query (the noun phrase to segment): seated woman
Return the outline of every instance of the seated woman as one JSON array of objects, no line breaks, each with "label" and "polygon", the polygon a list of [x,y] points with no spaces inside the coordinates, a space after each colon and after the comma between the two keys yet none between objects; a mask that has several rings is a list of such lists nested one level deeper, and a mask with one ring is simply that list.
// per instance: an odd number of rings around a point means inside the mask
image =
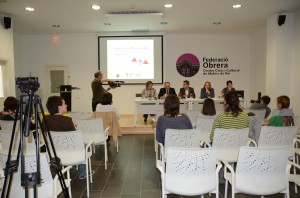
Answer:
[{"label": "seated woman", "polygon": [[102,99],[102,102],[97,105],[96,107],[96,111],[99,112],[111,112],[111,111],[115,112],[117,119],[120,119],[120,115],[117,109],[110,104],[114,103],[112,101],[112,94],[109,92],[105,92]]},{"label": "seated woman", "polygon": [[15,119],[15,115],[18,104],[18,100],[14,97],[10,96],[6,98],[3,105],[4,107],[3,111],[1,112],[0,113],[0,119],[3,120],[13,120]]},{"label": "seated woman", "polygon": [[232,129],[240,129],[249,127],[249,118],[247,114],[240,108],[239,99],[236,93],[232,91],[229,91],[225,96],[224,104],[225,110],[223,113],[218,114],[213,123],[212,130],[211,129],[210,139],[213,140],[214,134],[214,132],[216,128]]},{"label": "seated woman", "polygon": [[226,94],[230,92],[234,92],[235,90],[235,88],[233,88],[233,84],[231,80],[228,80],[226,83],[226,87],[224,88],[223,89],[220,96],[223,97],[225,97]]},{"label": "seated woman", "polygon": [[188,117],[189,116],[179,114],[179,110],[180,104],[178,97],[174,95],[169,95],[165,98],[164,105],[164,115],[160,116],[157,121],[156,126],[156,138],[158,142],[163,144],[164,146],[165,137],[165,133],[166,129],[193,129],[192,124]]},{"label": "seated woman", "polygon": [[206,81],[203,88],[201,90],[200,94],[200,98],[213,98],[215,97],[214,88],[211,87],[211,83],[208,81]]},{"label": "seated woman", "polygon": [[201,113],[206,116],[215,116],[216,114],[215,104],[213,100],[210,98],[206,98],[203,103],[203,107],[202,108]]},{"label": "seated woman", "polygon": [[[153,88],[153,84],[152,81],[147,81],[145,85],[147,87],[143,89],[141,94],[142,96],[142,98],[147,98],[152,99],[156,97],[156,90],[157,89]],[[144,118],[144,122],[147,122],[148,114],[144,114],[143,116]]]},{"label": "seated woman", "polygon": [[277,98],[277,106],[279,110],[280,110],[279,115],[273,116],[268,120],[264,120],[264,124],[262,125],[269,126],[282,126],[280,127],[287,126],[294,126],[294,120],[293,118],[294,114],[292,110],[290,109],[289,108],[290,104],[290,100],[288,96],[283,95],[278,97]]}]

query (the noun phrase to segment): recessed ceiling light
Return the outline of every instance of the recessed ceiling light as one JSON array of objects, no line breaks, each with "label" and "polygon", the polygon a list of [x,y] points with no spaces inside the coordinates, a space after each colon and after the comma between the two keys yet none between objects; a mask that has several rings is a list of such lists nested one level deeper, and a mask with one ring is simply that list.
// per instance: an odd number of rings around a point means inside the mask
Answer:
[{"label": "recessed ceiling light", "polygon": [[212,24],[216,25],[220,25],[222,23],[220,22],[215,22]]},{"label": "recessed ceiling light", "polygon": [[169,23],[168,22],[161,22],[161,25],[165,25]]},{"label": "recessed ceiling light", "polygon": [[92,5],[92,9],[95,10],[100,10],[100,6],[98,5],[94,5],[96,4]]},{"label": "recessed ceiling light", "polygon": [[165,4],[164,7],[169,8],[173,7],[173,4]]},{"label": "recessed ceiling light", "polygon": [[58,24],[54,24],[51,26],[57,28],[61,26]]},{"label": "recessed ceiling light", "polygon": [[235,8],[239,8],[243,5],[240,4],[236,4],[231,7]]},{"label": "recessed ceiling light", "polygon": [[107,22],[103,24],[106,25],[108,26],[111,25],[111,24]]},{"label": "recessed ceiling light", "polygon": [[30,12],[33,12],[35,9],[32,7],[25,7],[25,11],[26,10]]}]

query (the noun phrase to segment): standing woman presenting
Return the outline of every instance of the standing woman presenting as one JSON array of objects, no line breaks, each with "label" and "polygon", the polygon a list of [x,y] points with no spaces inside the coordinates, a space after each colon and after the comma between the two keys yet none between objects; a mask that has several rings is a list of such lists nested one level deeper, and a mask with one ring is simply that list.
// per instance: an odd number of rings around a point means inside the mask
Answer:
[{"label": "standing woman presenting", "polygon": [[97,104],[99,104],[102,100],[104,93],[110,90],[110,88],[104,89],[102,85],[102,82],[110,82],[112,81],[108,79],[103,77],[103,73],[99,70],[97,71],[96,71],[94,75],[95,79],[92,81],[91,86],[93,94],[92,103],[92,107],[93,113],[96,109]]}]

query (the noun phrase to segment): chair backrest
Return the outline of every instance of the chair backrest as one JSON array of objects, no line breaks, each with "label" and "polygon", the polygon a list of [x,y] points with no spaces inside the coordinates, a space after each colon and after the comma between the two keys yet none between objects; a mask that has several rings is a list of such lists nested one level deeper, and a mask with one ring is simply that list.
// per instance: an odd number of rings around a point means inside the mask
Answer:
[{"label": "chair backrest", "polygon": [[[10,130],[0,130],[0,138],[2,149],[1,153],[8,154],[12,133],[12,131]],[[30,132],[28,137],[24,137],[24,154],[31,154],[35,153],[35,142],[32,132],[31,134]],[[20,139],[20,132],[16,130],[15,134],[12,147],[12,155],[16,155],[18,150]]]},{"label": "chair backrest", "polygon": [[[280,111],[279,109],[273,109],[272,112],[272,114],[270,115],[275,116],[279,115]],[[288,108],[292,111],[293,111],[293,108]]]},{"label": "chair backrest", "polygon": [[297,132],[297,128],[296,126],[284,127],[264,126],[261,129],[261,130],[258,143],[258,147],[269,147],[288,146],[292,146],[293,144],[293,140],[296,136]]},{"label": "chair backrest", "polygon": [[250,126],[249,137],[256,141],[257,142],[258,142],[261,130],[262,124],[263,124],[263,120],[259,116],[255,115],[256,116],[249,116],[249,128]]},{"label": "chair backrest", "polygon": [[198,110],[188,110],[187,109],[186,114],[189,118],[193,126],[196,126],[197,122],[197,119],[200,115],[200,111]]},{"label": "chair backrest", "polygon": [[165,159],[167,159],[167,150],[169,147],[173,147],[192,148],[196,148],[200,147],[200,131],[197,129],[166,129],[165,138],[165,144],[164,146],[165,150],[164,151],[165,155]]},{"label": "chair backrest", "polygon": [[288,180],[286,172],[287,163],[288,159],[288,154],[292,147],[279,147],[267,148],[245,147],[241,147],[237,163],[236,172],[236,189],[239,191],[255,195],[268,195],[278,193],[284,191],[288,186]]},{"label": "chair backrest", "polygon": [[239,148],[242,146],[243,146],[247,145],[248,140],[249,128],[237,129],[230,129],[216,128],[214,133],[213,144],[212,146],[218,148]]},{"label": "chair backrest", "polygon": [[210,142],[210,135],[212,127],[215,117],[216,116],[198,116],[197,119],[196,129],[199,129],[201,134],[200,139],[202,140],[200,141]]},{"label": "chair backrest", "polygon": [[215,118],[215,116],[198,116],[197,118],[197,122],[196,129],[200,129],[202,133],[203,132],[210,133],[212,128],[213,122]]},{"label": "chair backrest", "polygon": [[[37,185],[37,197],[53,197],[54,193],[53,184],[53,180],[47,159],[45,155],[44,154],[40,154],[40,172],[42,181],[41,184]],[[25,190],[21,185],[21,167],[20,162],[18,166],[18,171],[14,173],[14,176],[12,180],[12,183],[10,191],[10,197],[16,197],[20,198],[25,197]],[[28,173],[32,172],[36,172],[36,156],[34,155],[25,155],[25,172]],[[0,154],[0,156],[1,166],[4,167],[7,160],[7,155],[3,154]],[[33,187],[29,187],[29,197],[34,197],[33,192]]]},{"label": "chair backrest", "polygon": [[119,122],[117,118],[116,113],[113,111],[109,111],[111,112],[93,112],[92,117],[93,118],[102,118],[103,124],[105,129],[108,127],[110,127],[108,134],[113,137],[113,140],[116,141],[118,140],[118,136],[120,136],[122,135]]},{"label": "chair backrest", "polygon": [[213,142],[212,147],[217,148],[218,150],[218,159],[220,160],[224,160],[230,163],[236,162],[238,157],[238,153],[241,146],[246,146],[248,142],[249,128],[239,129],[226,129],[216,128],[214,134]]},{"label": "chair backrest", "polygon": [[218,182],[218,175],[216,172],[217,150],[212,148],[207,148],[203,149],[199,148],[183,148],[169,147],[167,153],[168,151],[168,161],[166,167],[165,185],[166,191],[176,194],[191,196],[205,194],[217,188]]},{"label": "chair backrest", "polygon": [[103,142],[105,138],[103,123],[102,118],[88,118],[86,119],[76,119],[77,125],[77,129],[81,131],[84,139],[84,142],[88,142],[91,141],[87,138],[89,138],[91,134],[99,136],[99,138],[94,139],[94,144],[101,143],[97,141],[99,141]]},{"label": "chair backrest", "polygon": [[[14,121],[10,120],[0,120],[1,131],[2,130],[12,131],[13,127]],[[19,131],[20,127],[19,123],[20,125],[19,119],[16,124],[16,126],[15,131]]]},{"label": "chair backrest", "polygon": [[50,132],[56,152],[58,157],[60,158],[63,165],[74,165],[81,164],[86,161],[85,160],[85,148],[82,133],[82,132],[78,130],[76,131],[58,132],[50,131]]},{"label": "chair backrest", "polygon": [[251,112],[255,114],[255,116],[256,116],[263,121],[265,118],[266,109],[248,109],[247,107],[246,112]]}]

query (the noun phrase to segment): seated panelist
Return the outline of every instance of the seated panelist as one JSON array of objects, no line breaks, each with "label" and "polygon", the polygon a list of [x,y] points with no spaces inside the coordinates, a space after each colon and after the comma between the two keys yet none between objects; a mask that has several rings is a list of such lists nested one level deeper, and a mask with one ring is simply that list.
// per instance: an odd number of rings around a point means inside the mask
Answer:
[{"label": "seated panelist", "polygon": [[180,90],[178,96],[184,98],[195,98],[195,93],[193,88],[189,86],[190,84],[191,83],[187,80],[184,80],[183,83],[183,88],[180,88]]},{"label": "seated panelist", "polygon": [[170,82],[165,82],[164,84],[164,88],[161,88],[158,95],[158,98],[164,98],[169,95],[174,94],[172,95],[177,95],[175,89],[171,87],[170,86]]},{"label": "seated panelist", "polygon": [[214,88],[211,87],[211,83],[208,81],[206,81],[203,88],[201,88],[200,97],[201,98],[213,98],[215,97]]}]

